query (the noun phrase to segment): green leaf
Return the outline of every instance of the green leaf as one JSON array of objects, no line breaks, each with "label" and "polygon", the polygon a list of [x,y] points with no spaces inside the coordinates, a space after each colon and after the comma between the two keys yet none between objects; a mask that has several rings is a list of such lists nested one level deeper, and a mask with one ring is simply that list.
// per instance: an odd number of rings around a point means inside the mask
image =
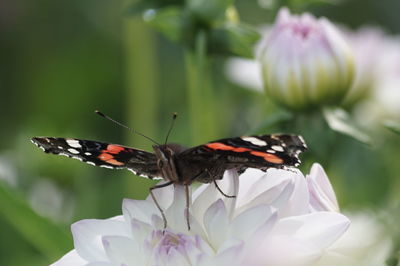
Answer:
[{"label": "green leaf", "polygon": [[370,145],[371,141],[370,137],[360,128],[356,124],[351,118],[349,114],[344,110],[340,108],[334,107],[327,107],[323,109],[323,114],[325,119],[329,126],[332,130],[349,136],[363,143]]},{"label": "green leaf", "polygon": [[235,55],[243,57],[252,58],[254,57],[254,49],[255,43],[259,40],[260,36],[258,32],[251,27],[243,24],[239,24],[227,22],[220,27],[215,29],[211,31],[210,49],[212,53],[221,54]]},{"label": "green leaf", "polygon": [[187,0],[187,7],[189,11],[194,17],[207,24],[211,24],[217,21],[225,18],[225,13],[228,8],[233,4],[233,0]]},{"label": "green leaf", "polygon": [[144,20],[157,30],[163,34],[169,39],[173,41],[179,41],[183,39],[184,28],[185,22],[183,14],[181,8],[175,7],[169,7],[156,10],[155,9],[147,10],[144,15]]},{"label": "green leaf", "polygon": [[27,241],[43,253],[49,260],[53,261],[59,258],[72,248],[72,240],[69,233],[64,229],[56,225],[47,219],[38,215],[16,191],[2,182],[0,182],[0,215],[4,216],[5,220],[25,237]]},{"label": "green leaf", "polygon": [[389,121],[385,121],[383,124],[385,127],[395,133],[400,135],[400,123],[392,120],[387,120]]}]

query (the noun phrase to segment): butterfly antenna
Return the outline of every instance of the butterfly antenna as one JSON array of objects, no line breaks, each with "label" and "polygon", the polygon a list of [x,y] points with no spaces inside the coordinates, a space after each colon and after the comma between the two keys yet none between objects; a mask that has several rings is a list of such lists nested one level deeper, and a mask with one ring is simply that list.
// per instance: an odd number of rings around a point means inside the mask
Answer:
[{"label": "butterfly antenna", "polygon": [[165,143],[163,144],[167,144],[168,139],[171,132],[173,128],[175,121],[177,117],[177,113],[175,111],[173,114],[172,120],[170,126],[170,127],[166,136]]},{"label": "butterfly antenna", "polygon": [[151,138],[141,133],[136,130],[129,127],[119,122],[108,116],[97,110],[95,110],[95,113],[102,117],[115,123],[118,125],[123,127],[149,140],[157,145],[161,145],[160,144]]}]

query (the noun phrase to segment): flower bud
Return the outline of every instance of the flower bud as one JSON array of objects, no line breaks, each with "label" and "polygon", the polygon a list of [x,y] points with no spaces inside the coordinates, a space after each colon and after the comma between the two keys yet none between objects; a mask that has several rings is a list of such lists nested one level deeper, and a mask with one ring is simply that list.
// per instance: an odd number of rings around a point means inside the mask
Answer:
[{"label": "flower bud", "polygon": [[307,13],[300,16],[291,15],[288,9],[282,8],[279,13],[276,21],[267,39],[263,41],[260,47],[259,59],[261,63],[264,88],[271,98],[281,104],[291,109],[307,109],[317,106],[332,104],[339,104],[349,89],[353,78],[354,66],[352,52],[342,37],[332,24],[325,18],[318,19]]}]

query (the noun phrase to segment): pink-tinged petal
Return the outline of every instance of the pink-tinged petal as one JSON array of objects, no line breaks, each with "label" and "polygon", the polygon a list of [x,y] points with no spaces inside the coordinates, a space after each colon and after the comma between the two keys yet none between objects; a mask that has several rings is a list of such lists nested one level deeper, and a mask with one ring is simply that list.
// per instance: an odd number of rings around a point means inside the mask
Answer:
[{"label": "pink-tinged petal", "polygon": [[310,214],[285,218],[278,221],[272,232],[276,235],[283,235],[290,236],[297,239],[303,239],[308,241],[318,247],[322,250],[329,246],[345,233],[350,224],[350,220],[342,214],[331,212],[318,212]]},{"label": "pink-tinged petal", "polygon": [[234,219],[231,224],[230,229],[230,236],[238,239],[245,240],[252,235],[262,227],[269,221],[276,220],[272,218],[276,212],[276,210],[273,210],[271,206],[265,205],[259,205],[243,212]]},{"label": "pink-tinged petal", "polygon": [[123,215],[127,223],[131,223],[129,222],[134,218],[141,221],[145,223],[151,224],[151,218],[154,214],[159,215],[161,215],[154,202],[152,201],[144,200],[140,200],[124,199],[123,202]]},{"label": "pink-tinged petal", "polygon": [[60,259],[49,266],[84,266],[89,262],[80,257],[80,255],[76,252],[75,248],[74,250],[72,250],[66,254]]},{"label": "pink-tinged petal", "polygon": [[139,266],[146,265],[147,258],[143,256],[142,247],[138,242],[134,240],[127,237],[119,236],[104,236],[102,239],[105,251],[110,261],[115,265]]},{"label": "pink-tinged petal", "polygon": [[307,175],[307,183],[309,191],[310,197],[310,206],[312,211],[335,211],[335,212],[339,211],[339,208],[335,194],[331,184],[324,170],[320,164],[314,163],[312,167],[309,175]]},{"label": "pink-tinged petal", "polygon": [[92,219],[82,220],[73,224],[71,228],[74,240],[74,245],[77,252],[81,257],[89,261],[107,261],[107,257],[102,244],[101,237],[105,235],[110,235],[129,236],[129,229],[126,223],[120,221],[122,217],[118,217],[105,220],[100,220]]},{"label": "pink-tinged petal", "polygon": [[207,232],[208,238],[210,243],[214,249],[218,249],[225,240],[227,236],[228,232],[229,220],[228,214],[224,202],[220,199],[210,206],[210,207],[206,212],[204,216],[204,222],[205,228]]}]

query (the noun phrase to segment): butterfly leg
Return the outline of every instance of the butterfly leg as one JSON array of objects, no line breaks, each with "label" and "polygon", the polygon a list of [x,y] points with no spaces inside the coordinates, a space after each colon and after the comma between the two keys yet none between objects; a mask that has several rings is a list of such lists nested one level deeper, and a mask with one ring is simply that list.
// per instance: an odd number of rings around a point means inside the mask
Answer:
[{"label": "butterfly leg", "polygon": [[159,185],[156,185],[150,188],[149,191],[152,198],[156,206],[160,212],[163,219],[164,224],[164,228],[163,230],[164,232],[167,227],[167,220],[163,210],[162,209],[157,200],[153,192],[154,189],[158,189],[161,188],[166,187],[173,184],[175,182],[170,181]]},{"label": "butterfly leg", "polygon": [[[212,180],[214,184],[220,193],[224,196],[228,198],[234,198],[237,196],[233,195],[228,195],[222,191],[222,190],[218,185],[216,181],[216,180],[215,176],[218,176],[216,175],[212,175],[208,169],[205,170],[206,172]],[[217,168],[216,170],[218,170]]]},{"label": "butterfly leg", "polygon": [[186,206],[185,211],[187,224],[188,230],[189,232],[191,228],[190,225],[189,215],[190,215],[189,211],[190,201],[190,196],[189,185],[186,184],[185,187],[186,202]]},{"label": "butterfly leg", "polygon": [[229,195],[225,194],[222,190],[218,185],[215,179],[213,179],[213,182],[220,193],[224,196],[228,198],[236,198],[236,195]]}]

